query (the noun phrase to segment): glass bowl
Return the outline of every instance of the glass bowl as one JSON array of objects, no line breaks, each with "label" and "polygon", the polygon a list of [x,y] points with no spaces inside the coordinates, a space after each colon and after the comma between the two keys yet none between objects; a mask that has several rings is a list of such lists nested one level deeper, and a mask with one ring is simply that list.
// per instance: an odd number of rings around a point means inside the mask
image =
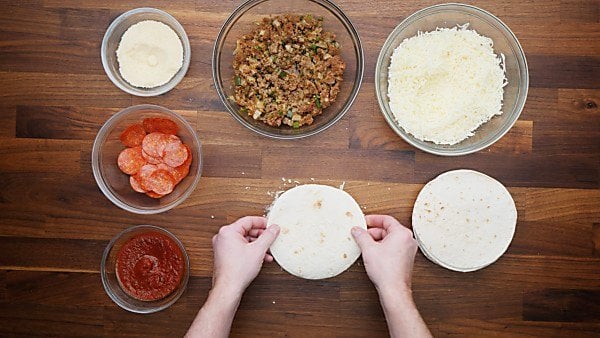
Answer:
[{"label": "glass bowl", "polygon": [[[201,176],[202,162],[201,144],[193,127],[182,117],[178,114],[161,106],[144,104],[129,107],[117,113],[107,120],[98,133],[93,144],[92,155],[92,166],[94,177],[100,189],[109,200],[122,209],[139,214],[154,214],[166,211],[183,202],[194,190]],[[140,123],[146,117],[160,117],[167,118],[175,122],[179,128],[178,137],[192,150],[193,158],[189,170],[189,174],[176,186],[173,192],[158,199],[151,198],[142,193],[135,192],[131,187],[129,181],[129,176],[118,169],[117,160],[119,153],[127,147],[118,139],[124,129],[133,124]]]},{"label": "glass bowl", "polygon": [[[123,231],[113,238],[105,249],[102,258],[100,271],[102,283],[105,290],[109,297],[120,307],[128,311],[136,313],[145,314],[157,312],[167,308],[178,300],[185,290],[188,282],[190,268],[189,257],[183,245],[175,235],[165,229],[156,226],[148,225],[137,225],[129,228]],[[134,298],[124,292],[119,283],[116,273],[116,262],[118,253],[121,247],[132,237],[139,234],[148,232],[150,231],[162,233],[173,240],[181,250],[185,263],[185,269],[178,287],[171,293],[164,298],[153,301],[142,301]]]},{"label": "glass bowl", "polygon": [[[516,37],[506,25],[491,13],[470,5],[450,3],[428,7],[409,16],[394,29],[387,39],[378,57],[375,74],[376,95],[382,112],[389,126],[408,143],[419,149],[436,155],[451,156],[463,155],[479,151],[491,145],[505,135],[517,120],[524,106],[528,92],[529,80],[528,68],[523,50]],[[504,88],[502,114],[495,116],[489,121],[479,127],[472,136],[454,145],[440,145],[432,142],[419,140],[408,133],[397,123],[390,109],[388,95],[388,71],[394,49],[406,39],[416,35],[420,32],[432,31],[438,28],[451,28],[469,23],[468,29],[472,29],[483,35],[492,39],[495,54],[504,54],[505,58],[506,76],[508,83]]]},{"label": "glass bowl", "polygon": [[[185,31],[179,22],[171,15],[161,10],[153,8],[137,8],[124,13],[118,17],[111,23],[106,32],[102,41],[101,48],[101,58],[104,70],[109,78],[117,87],[126,92],[133,95],[145,97],[155,96],[163,94],[174,88],[184,77],[189,67],[191,56],[191,49],[188,37]],[[117,60],[116,52],[122,36],[127,29],[134,24],[146,20],[152,20],[161,22],[169,26],[178,36],[182,44],[184,55],[182,67],[179,70],[166,84],[151,88],[144,88],[133,86],[123,79],[119,70],[119,64]]]},{"label": "glass bowl", "polygon": [[[357,31],[349,19],[338,6],[328,0],[250,0],[241,5],[227,18],[216,39],[213,51],[212,64],[213,78],[216,90],[226,108],[237,121],[249,129],[261,135],[277,139],[295,139],[314,135],[328,128],[334,124],[349,110],[359,91],[363,75],[364,63],[363,48]],[[341,56],[346,63],[343,82],[336,100],[332,105],[325,109],[321,115],[316,116],[312,125],[306,125],[296,129],[285,126],[273,127],[256,120],[244,113],[239,112],[240,108],[231,98],[234,92],[234,72],[232,64],[237,39],[253,30],[256,22],[265,17],[284,14],[310,14],[323,17],[323,29],[332,32],[336,35],[336,41],[340,43]]]}]

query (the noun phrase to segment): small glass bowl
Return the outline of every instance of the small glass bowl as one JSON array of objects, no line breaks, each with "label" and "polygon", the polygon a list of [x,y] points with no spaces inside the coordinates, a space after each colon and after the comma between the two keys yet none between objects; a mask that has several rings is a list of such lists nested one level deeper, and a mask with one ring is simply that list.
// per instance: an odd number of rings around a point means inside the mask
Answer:
[{"label": "small glass bowl", "polygon": [[[529,77],[526,59],[522,48],[516,37],[506,25],[491,13],[470,5],[451,3],[428,7],[416,12],[408,17],[397,26],[388,37],[378,57],[375,74],[376,95],[382,112],[387,122],[392,129],[407,142],[417,148],[433,154],[445,156],[457,156],[473,153],[490,146],[504,136],[517,120],[524,106],[527,97],[529,82]],[[503,113],[494,117],[489,121],[479,127],[472,136],[454,145],[436,144],[432,142],[419,140],[399,126],[389,106],[388,89],[388,76],[391,57],[395,49],[406,39],[416,35],[420,32],[426,32],[433,31],[437,28],[451,28],[469,23],[468,29],[472,29],[482,35],[492,39],[494,51],[497,55],[504,54],[505,58],[506,76],[508,83],[504,88],[504,93],[502,109]]]},{"label": "small glass bowl", "polygon": [[[166,211],[182,203],[194,190],[201,176],[202,162],[201,144],[194,129],[185,119],[178,114],[161,106],[144,104],[129,107],[117,113],[107,120],[98,133],[94,142],[92,152],[92,167],[95,180],[103,194],[113,203],[124,210],[139,214],[154,214]],[[168,118],[177,124],[179,128],[178,136],[192,151],[193,159],[189,169],[189,173],[175,188],[173,192],[159,199],[155,199],[134,191],[130,185],[129,180],[130,176],[124,173],[118,168],[117,161],[119,153],[127,147],[120,142],[119,137],[124,130],[132,124],[141,123],[143,119],[149,117],[157,117]]]},{"label": "small glass bowl", "polygon": [[[147,314],[157,312],[166,309],[177,301],[184,292],[187,286],[190,268],[189,257],[183,245],[175,235],[163,228],[150,225],[137,225],[124,230],[112,239],[104,251],[101,263],[100,273],[103,286],[107,294],[117,305],[126,310],[134,313]],[[173,292],[164,298],[154,301],[141,301],[130,296],[120,287],[116,272],[116,261],[119,250],[129,239],[138,234],[149,232],[150,231],[159,232],[171,238],[180,248],[185,261],[185,270],[179,285]]]},{"label": "small glass bowl", "polygon": [[[106,32],[102,41],[101,48],[101,56],[103,67],[108,77],[117,87],[126,92],[133,95],[144,97],[158,96],[167,92],[174,88],[184,77],[189,67],[191,56],[191,49],[188,37],[184,29],[178,21],[171,15],[161,10],[153,8],[137,8],[124,13],[118,17],[111,23]],[[117,60],[116,52],[122,36],[127,29],[134,24],[146,20],[152,20],[161,22],[169,26],[178,36],[182,44],[184,53],[183,62],[182,66],[176,74],[166,84],[151,88],[144,88],[133,86],[123,79],[119,70],[119,64]]]},{"label": "small glass bowl", "polygon": [[[226,108],[237,121],[249,129],[261,135],[277,139],[294,139],[306,137],[316,134],[334,125],[349,110],[359,91],[363,76],[364,62],[363,48],[357,30],[341,9],[329,0],[249,0],[240,5],[226,20],[217,37],[213,51],[212,64],[213,78],[216,90]],[[266,17],[285,14],[310,14],[323,17],[323,30],[335,33],[336,39],[340,44],[341,56],[346,63],[343,80],[340,91],[334,103],[323,111],[322,115],[316,116],[312,125],[294,129],[286,126],[272,127],[247,115],[239,113],[240,108],[231,98],[234,93],[234,70],[232,65],[237,39],[250,32],[255,28],[255,23]]]}]

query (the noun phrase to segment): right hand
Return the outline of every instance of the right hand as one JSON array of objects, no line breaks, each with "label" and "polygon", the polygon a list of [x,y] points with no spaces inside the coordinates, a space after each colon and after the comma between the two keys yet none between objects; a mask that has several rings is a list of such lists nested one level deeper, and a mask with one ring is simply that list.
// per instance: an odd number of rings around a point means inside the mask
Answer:
[{"label": "right hand", "polygon": [[383,289],[393,288],[397,290],[403,290],[410,291],[411,287],[412,272],[414,260],[418,245],[414,238],[411,230],[401,225],[395,218],[385,215],[369,215],[365,217],[368,229],[368,231],[358,227],[353,227],[351,232],[354,238],[361,250],[366,271],[369,277],[379,291]]}]

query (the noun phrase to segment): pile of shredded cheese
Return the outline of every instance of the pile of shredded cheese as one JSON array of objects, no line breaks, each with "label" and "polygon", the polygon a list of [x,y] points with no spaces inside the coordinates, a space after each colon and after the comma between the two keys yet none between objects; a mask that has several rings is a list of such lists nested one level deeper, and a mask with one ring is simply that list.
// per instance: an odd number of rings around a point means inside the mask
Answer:
[{"label": "pile of shredded cheese", "polygon": [[467,25],[451,28],[439,28],[434,31],[419,34],[403,41],[394,51],[389,69],[388,86],[388,94],[393,115],[404,130],[420,140],[433,142],[437,144],[455,144],[471,136],[476,129],[495,115],[502,114],[503,87],[508,83],[505,76],[504,55],[498,57],[493,50],[493,41],[489,38],[479,35],[476,31],[467,29]]}]

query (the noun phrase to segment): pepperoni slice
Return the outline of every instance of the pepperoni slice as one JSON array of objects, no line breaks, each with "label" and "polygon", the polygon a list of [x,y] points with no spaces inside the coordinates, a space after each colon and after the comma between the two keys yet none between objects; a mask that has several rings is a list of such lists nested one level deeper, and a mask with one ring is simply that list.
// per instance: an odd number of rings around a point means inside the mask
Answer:
[{"label": "pepperoni slice", "polygon": [[164,163],[162,163],[157,165],[158,169],[164,170],[170,173],[173,178],[174,178],[175,184],[177,184],[180,182],[179,175],[179,174],[176,168],[170,166]]},{"label": "pepperoni slice", "polygon": [[146,134],[144,127],[140,124],[135,124],[126,128],[120,136],[120,139],[123,144],[129,147],[136,147],[141,145],[144,138]]},{"label": "pepperoni slice", "polygon": [[188,154],[187,148],[183,145],[179,139],[176,141],[172,141],[167,144],[165,148],[165,154],[163,157],[164,162],[168,165],[172,167],[177,167],[183,164],[187,160]]},{"label": "pepperoni slice", "polygon": [[143,157],[148,163],[157,165],[163,163],[163,159],[158,157],[151,156],[148,154],[142,149],[142,155]]},{"label": "pepperoni slice", "polygon": [[185,178],[189,173],[189,169],[193,158],[192,153],[189,147],[188,146],[184,144],[185,149],[186,148],[188,155],[186,160],[181,166],[174,168],[177,173],[178,182],[179,182]]},{"label": "pepperoni slice", "polygon": [[182,145],[186,148],[188,156],[187,157],[186,162],[185,160],[184,165],[187,165],[189,167],[191,165],[193,158],[191,149],[185,144]]},{"label": "pepperoni slice", "polygon": [[162,133],[158,132],[154,132],[145,136],[142,143],[142,147],[145,152],[149,155],[153,157],[162,158],[164,154],[164,150],[167,144],[170,140],[169,135]]},{"label": "pepperoni slice", "polygon": [[175,180],[171,174],[167,170],[157,169],[151,174],[146,181],[148,185],[149,189],[160,195],[164,195],[168,194],[172,192],[175,186]]},{"label": "pepperoni slice", "polygon": [[180,166],[174,169],[177,173],[177,175],[178,183],[182,181],[189,173],[189,170],[190,166],[188,165],[184,164]]},{"label": "pepperoni slice", "polygon": [[130,177],[130,184],[134,191],[141,193],[146,193],[147,191],[142,187],[137,175],[133,175],[131,176]]},{"label": "pepperoni slice", "polygon": [[147,193],[146,191],[146,195],[152,198],[158,199],[163,197],[165,195],[158,194],[152,191],[148,191]]},{"label": "pepperoni slice", "polygon": [[163,118],[145,118],[142,123],[144,128],[147,133],[161,132],[167,134],[176,135],[179,129],[176,123],[169,119]]},{"label": "pepperoni slice", "polygon": [[127,148],[122,151],[121,152],[118,157],[118,166],[121,171],[127,174],[131,175],[135,174],[146,164],[146,160],[142,157],[142,151],[141,147],[134,147],[132,148]]},{"label": "pepperoni slice", "polygon": [[147,191],[152,190],[149,183],[149,178],[152,173],[157,170],[158,170],[158,166],[151,164],[146,164],[140,169],[136,178],[140,184],[141,188]]}]

